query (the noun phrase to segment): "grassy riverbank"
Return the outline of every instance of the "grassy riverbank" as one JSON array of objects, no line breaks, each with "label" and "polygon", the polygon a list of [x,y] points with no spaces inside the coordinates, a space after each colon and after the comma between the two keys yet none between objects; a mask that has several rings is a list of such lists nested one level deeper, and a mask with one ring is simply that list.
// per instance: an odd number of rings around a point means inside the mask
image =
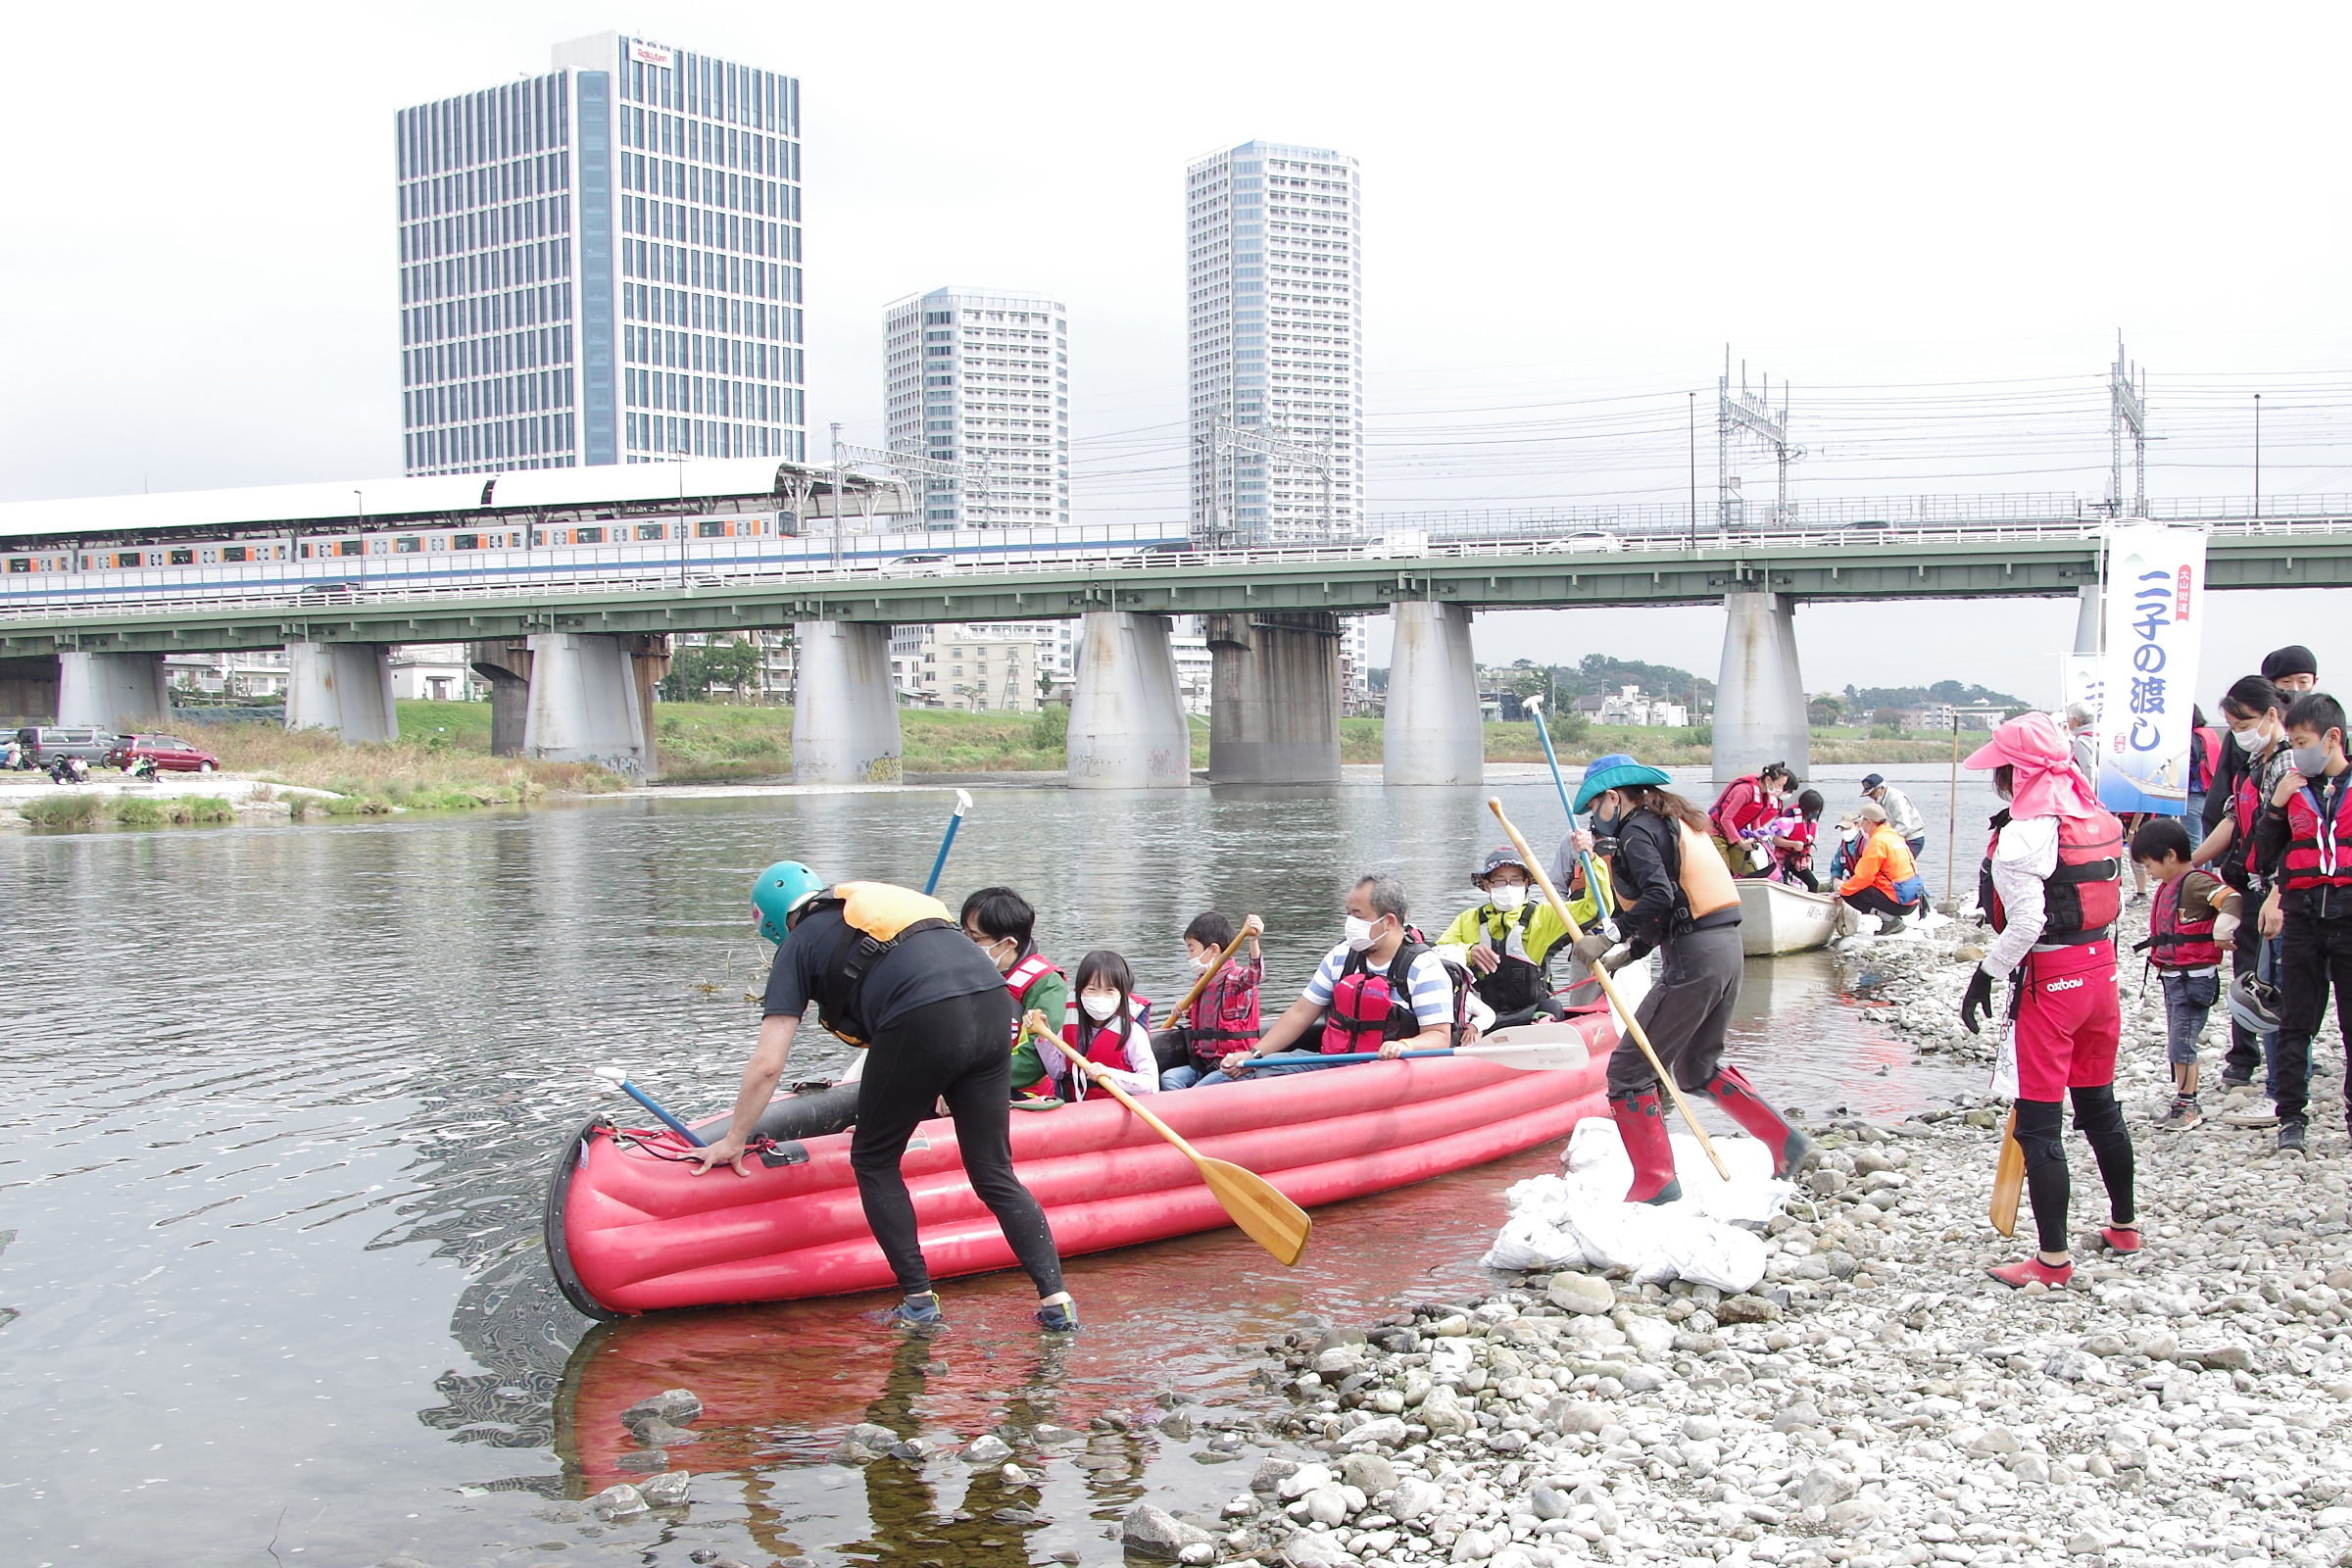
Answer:
[{"label": "grassy riverbank", "polygon": [[392,808],[444,809],[527,802],[551,794],[600,794],[625,789],[625,780],[599,765],[491,757],[489,704],[398,703],[401,739],[385,745],[347,745],[331,733],[315,730],[289,731],[270,722],[188,726],[189,738],[221,756],[224,769],[261,780],[329,791],[343,799],[318,804],[329,814],[379,814]]}]

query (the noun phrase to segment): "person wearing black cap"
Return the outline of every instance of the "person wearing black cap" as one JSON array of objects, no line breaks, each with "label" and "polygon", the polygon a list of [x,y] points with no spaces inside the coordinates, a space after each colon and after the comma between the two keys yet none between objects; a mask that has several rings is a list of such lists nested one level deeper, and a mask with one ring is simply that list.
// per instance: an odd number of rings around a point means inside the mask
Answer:
[{"label": "person wearing black cap", "polygon": [[2261,674],[2290,698],[2318,688],[2318,669],[2316,656],[2303,645],[2289,645],[2274,651],[2262,661]]}]

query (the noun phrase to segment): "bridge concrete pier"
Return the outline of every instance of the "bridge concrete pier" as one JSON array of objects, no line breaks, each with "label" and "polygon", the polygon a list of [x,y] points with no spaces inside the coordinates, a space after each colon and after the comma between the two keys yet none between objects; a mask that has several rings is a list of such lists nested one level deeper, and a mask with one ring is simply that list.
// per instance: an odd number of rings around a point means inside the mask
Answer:
[{"label": "bridge concrete pier", "polygon": [[1484,738],[1467,607],[1429,601],[1403,601],[1392,606],[1394,634],[1384,724],[1384,783],[1391,785],[1482,784]]},{"label": "bridge concrete pier", "polygon": [[652,727],[652,685],[667,667],[665,637],[559,633],[537,633],[529,638],[530,672],[522,753],[541,760],[595,762],[641,783],[658,776],[658,758]]},{"label": "bridge concrete pier", "polygon": [[286,645],[289,673],[284,724],[287,729],[322,728],[336,731],[347,744],[389,743],[399,736],[387,644],[293,642]]},{"label": "bridge concrete pier", "polygon": [[1793,624],[1793,601],[1789,596],[1765,592],[1736,592],[1725,595],[1727,621],[1719,667],[1713,723],[1713,772],[1716,791],[1766,762],[1785,761],[1801,778],[1809,771],[1807,710]]},{"label": "bridge concrete pier", "polygon": [[1211,731],[1208,777],[1212,783],[1333,783],[1342,778],[1338,721],[1340,706],[1339,621],[1337,615],[1318,612],[1272,612],[1255,614],[1215,614],[1206,617],[1206,639],[1212,659]]},{"label": "bridge concrete pier", "polygon": [[792,736],[793,779],[797,784],[896,783],[902,781],[902,734],[891,673],[890,627],[887,623],[834,620],[795,624],[795,695]]},{"label": "bridge concrete pier", "polygon": [[532,660],[527,641],[518,639],[472,643],[467,653],[470,668],[491,685],[492,726],[492,755],[506,757],[522,756],[527,722]]},{"label": "bridge concrete pier", "polygon": [[1184,788],[1191,784],[1191,741],[1171,648],[1169,618],[1162,615],[1122,612],[1086,612],[1075,657],[1075,679],[1066,746],[1068,786],[1083,789]]},{"label": "bridge concrete pier", "polygon": [[2078,591],[2079,601],[2074,652],[2079,655],[2094,655],[2103,652],[2104,636],[2104,606],[2101,586],[2095,582],[2082,584]]},{"label": "bridge concrete pier", "polygon": [[162,655],[60,651],[58,658],[57,722],[62,726],[92,726],[120,732],[160,729],[168,723],[171,710]]}]

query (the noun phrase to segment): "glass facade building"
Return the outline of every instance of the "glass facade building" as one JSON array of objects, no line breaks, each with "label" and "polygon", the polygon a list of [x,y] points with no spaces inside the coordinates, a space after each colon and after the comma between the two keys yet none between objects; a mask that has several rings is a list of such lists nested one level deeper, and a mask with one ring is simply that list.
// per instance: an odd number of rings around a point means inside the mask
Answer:
[{"label": "glass facade building", "polygon": [[798,79],[610,31],[556,46],[551,74],[402,111],[397,118],[405,472],[426,474],[720,457],[807,458]]},{"label": "glass facade building", "polygon": [[[1362,434],[1360,204],[1356,160],[1333,150],[1254,140],[1193,164],[1187,178],[1192,523],[1196,536],[1283,544],[1352,531],[1362,514]],[[1236,433],[1316,448],[1316,465],[1250,450]]]},{"label": "glass facade building", "polygon": [[985,492],[950,478],[928,478],[924,509],[926,527],[1056,525],[1069,522],[1067,314],[1063,304],[1047,298],[983,290],[945,288],[891,304],[885,311],[887,441],[893,451],[987,466]]}]

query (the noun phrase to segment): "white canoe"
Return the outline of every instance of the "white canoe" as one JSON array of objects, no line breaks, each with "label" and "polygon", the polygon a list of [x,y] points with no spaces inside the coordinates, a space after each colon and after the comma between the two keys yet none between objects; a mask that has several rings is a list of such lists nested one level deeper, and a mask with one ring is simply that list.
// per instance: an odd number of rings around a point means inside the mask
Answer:
[{"label": "white canoe", "polygon": [[1781,883],[1756,879],[1740,879],[1737,884],[1740,895],[1742,949],[1745,956],[1765,956],[1823,948],[1837,932],[1841,904],[1834,895],[1814,893]]}]

